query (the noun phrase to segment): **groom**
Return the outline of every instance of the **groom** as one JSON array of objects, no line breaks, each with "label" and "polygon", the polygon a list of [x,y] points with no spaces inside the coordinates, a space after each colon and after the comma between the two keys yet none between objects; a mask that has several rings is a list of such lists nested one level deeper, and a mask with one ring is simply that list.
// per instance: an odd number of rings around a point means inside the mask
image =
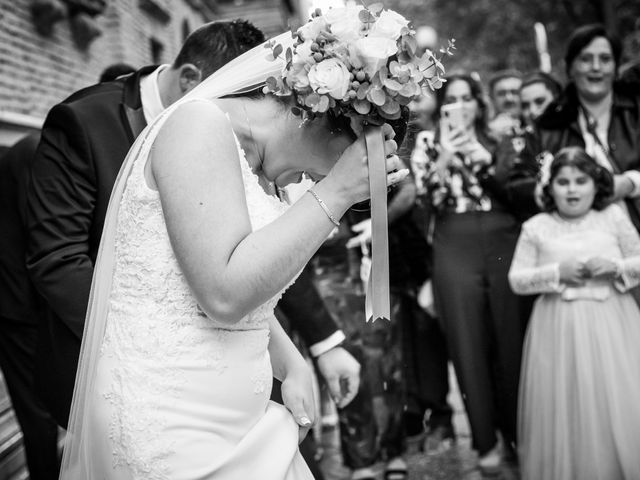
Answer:
[{"label": "groom", "polygon": [[[146,67],[123,79],[90,87],[75,93],[50,111],[43,127],[42,138],[32,168],[28,196],[27,223],[27,266],[31,279],[47,305],[39,349],[37,382],[41,396],[59,424],[67,425],[94,264],[96,258],[110,194],[120,167],[133,141],[148,123],[165,108],[183,96],[221,66],[264,40],[263,34],[247,21],[209,23],[194,32],[187,38],[173,65]],[[357,383],[358,364],[340,348],[334,348],[344,337],[330,317],[307,309],[305,317],[298,315],[290,317],[300,322],[300,331],[316,356],[320,356],[321,372]],[[296,290],[314,288],[306,275]],[[283,299],[285,306],[288,298],[294,310],[297,303],[291,292]]]}]

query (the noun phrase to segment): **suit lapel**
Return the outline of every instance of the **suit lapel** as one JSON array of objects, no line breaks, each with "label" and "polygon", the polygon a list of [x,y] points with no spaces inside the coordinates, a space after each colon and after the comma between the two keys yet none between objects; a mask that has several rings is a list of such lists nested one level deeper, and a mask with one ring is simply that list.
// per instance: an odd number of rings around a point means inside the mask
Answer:
[{"label": "suit lapel", "polygon": [[133,142],[146,126],[146,122],[143,111],[142,106],[138,108],[134,108],[130,106],[125,104],[121,104],[122,109],[123,108],[125,116],[128,122],[130,137],[133,144]]},{"label": "suit lapel", "polygon": [[124,85],[121,109],[123,120],[128,128],[129,138],[132,144],[146,126],[140,94],[140,81],[142,77],[149,74],[155,70],[158,66],[146,66],[123,79]]}]

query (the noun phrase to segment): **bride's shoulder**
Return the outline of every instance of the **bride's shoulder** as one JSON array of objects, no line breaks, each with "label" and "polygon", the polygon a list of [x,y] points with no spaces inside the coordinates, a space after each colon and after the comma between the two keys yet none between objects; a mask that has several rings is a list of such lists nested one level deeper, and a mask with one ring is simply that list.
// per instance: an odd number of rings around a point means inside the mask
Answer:
[{"label": "bride's shoulder", "polygon": [[206,99],[193,99],[184,101],[176,105],[166,122],[189,129],[214,125],[230,127],[229,119],[227,115],[214,101]]},{"label": "bride's shoulder", "polygon": [[[198,171],[205,164],[213,164],[209,161],[215,151],[216,160],[216,168],[221,168],[226,163],[233,165],[237,164],[238,152],[236,142],[229,119],[224,111],[212,101],[195,99],[177,105],[169,114],[154,140],[153,150],[151,154],[151,168],[154,176],[169,174],[184,168]],[[179,162],[174,161],[179,158]]]},{"label": "bride's shoulder", "polygon": [[206,149],[214,145],[219,149],[224,149],[226,145],[235,149],[235,142],[230,121],[226,113],[213,101],[204,99],[195,99],[184,101],[177,105],[170,111],[155,140],[156,147],[160,150],[169,150],[177,148],[191,150],[195,148]]}]

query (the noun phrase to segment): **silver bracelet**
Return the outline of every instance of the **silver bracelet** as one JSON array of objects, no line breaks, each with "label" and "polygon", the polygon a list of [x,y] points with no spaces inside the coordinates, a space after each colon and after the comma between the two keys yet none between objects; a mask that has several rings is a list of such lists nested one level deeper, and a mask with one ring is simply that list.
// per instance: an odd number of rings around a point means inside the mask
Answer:
[{"label": "silver bracelet", "polygon": [[311,193],[330,220],[336,227],[340,227],[340,222],[335,218],[323,200],[311,189],[309,189],[308,192]]}]

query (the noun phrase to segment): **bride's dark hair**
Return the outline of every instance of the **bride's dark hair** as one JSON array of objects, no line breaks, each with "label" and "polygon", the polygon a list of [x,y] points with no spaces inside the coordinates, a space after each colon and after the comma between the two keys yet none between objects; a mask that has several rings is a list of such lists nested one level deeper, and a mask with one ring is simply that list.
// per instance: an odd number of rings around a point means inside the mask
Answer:
[{"label": "bride's dark hair", "polygon": [[[267,94],[263,92],[264,85],[259,85],[255,89],[239,94],[227,95],[225,98],[245,98],[257,100],[268,97],[272,98],[281,105],[285,109],[290,109],[295,105],[290,97]],[[351,126],[351,118],[343,115],[336,115],[331,109],[325,114],[330,131],[338,133],[343,132],[349,134],[355,139],[356,135]],[[399,118],[395,120],[387,120],[387,123],[391,126],[395,133],[394,139],[400,148],[406,135],[409,118],[409,109],[405,106],[401,106],[401,114]]]}]

